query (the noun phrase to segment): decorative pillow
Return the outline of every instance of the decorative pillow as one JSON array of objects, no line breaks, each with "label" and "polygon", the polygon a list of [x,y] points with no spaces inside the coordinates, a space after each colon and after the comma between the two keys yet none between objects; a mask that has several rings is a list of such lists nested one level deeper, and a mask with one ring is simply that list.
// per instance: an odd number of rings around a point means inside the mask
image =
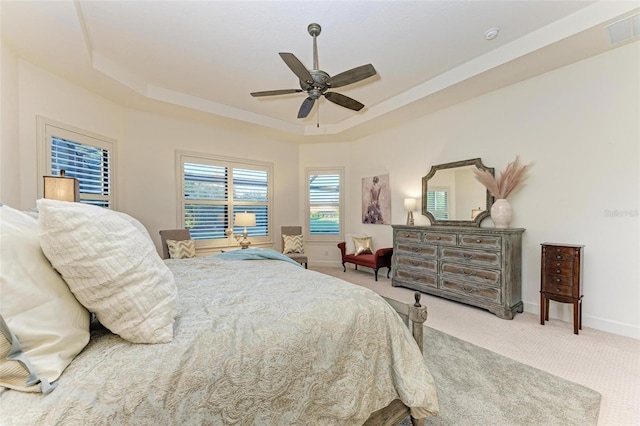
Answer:
[{"label": "decorative pillow", "polygon": [[355,254],[355,247],[353,238],[363,238],[371,236],[367,234],[346,234],[345,243],[345,254]]},{"label": "decorative pillow", "polygon": [[192,258],[196,257],[195,245],[194,240],[170,240],[166,240],[169,253],[171,259],[177,259]]},{"label": "decorative pillow", "polygon": [[355,255],[372,254],[372,237],[366,237],[364,238],[353,238],[355,249]]},{"label": "decorative pillow", "polygon": [[56,386],[55,382],[73,359],[88,344],[90,314],[75,298],[63,280],[44,255],[40,246],[37,220],[27,214],[4,205],[0,209],[0,314],[0,385],[21,391],[49,393]]},{"label": "decorative pillow", "polygon": [[44,199],[39,199],[37,203],[39,210],[40,243],[43,251],[54,267],[58,270],[77,299],[108,329],[133,343],[159,343],[172,341],[177,291],[172,273],[160,258],[152,242],[129,220],[123,218],[123,213],[116,213],[108,209],[86,204]]},{"label": "decorative pillow", "polygon": [[290,253],[304,253],[303,235],[283,235],[283,254]]}]

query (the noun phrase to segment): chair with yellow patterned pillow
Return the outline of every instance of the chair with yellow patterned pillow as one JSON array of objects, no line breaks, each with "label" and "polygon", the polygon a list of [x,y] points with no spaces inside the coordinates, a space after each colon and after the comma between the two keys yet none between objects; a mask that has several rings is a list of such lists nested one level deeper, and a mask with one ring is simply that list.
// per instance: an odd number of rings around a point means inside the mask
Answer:
[{"label": "chair with yellow patterned pillow", "polygon": [[[195,257],[195,247],[191,238],[189,229],[174,229],[170,230],[160,230],[159,233],[161,237],[161,243],[163,254],[163,259],[178,258],[171,255],[171,248],[175,250],[181,251],[188,254],[180,257]],[[176,244],[182,242],[190,242],[188,246],[184,243],[185,247],[181,247]],[[175,247],[169,247],[170,244]]]},{"label": "chair with yellow patterned pillow", "polygon": [[304,265],[305,269],[307,269],[307,264],[308,260],[307,256],[304,252],[304,241],[302,233],[302,226],[281,226],[282,242],[282,246],[283,248],[282,253],[299,263]]}]

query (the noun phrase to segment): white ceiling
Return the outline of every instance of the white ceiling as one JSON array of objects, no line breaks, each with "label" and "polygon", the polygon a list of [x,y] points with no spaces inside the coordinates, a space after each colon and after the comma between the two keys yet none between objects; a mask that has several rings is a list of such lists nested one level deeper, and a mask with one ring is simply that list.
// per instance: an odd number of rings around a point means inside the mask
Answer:
[{"label": "white ceiling", "polygon": [[[3,42],[21,57],[119,103],[133,107],[157,110],[175,110],[175,105],[199,111],[212,120],[219,116],[271,129],[294,140],[342,140],[363,136],[385,125],[394,124],[616,47],[609,42],[606,25],[638,12],[639,1],[225,1],[2,1],[0,6]],[[323,26],[318,41],[319,68],[333,75],[371,62],[379,74],[362,82],[334,89],[367,105],[358,113],[320,99],[307,119],[295,118],[306,93],[257,98],[249,96],[249,92],[300,88],[297,78],[280,58],[277,52],[291,52],[310,69],[313,64],[313,40],[306,28],[313,21]],[[496,40],[486,40],[485,31],[494,27],[501,29]]]}]

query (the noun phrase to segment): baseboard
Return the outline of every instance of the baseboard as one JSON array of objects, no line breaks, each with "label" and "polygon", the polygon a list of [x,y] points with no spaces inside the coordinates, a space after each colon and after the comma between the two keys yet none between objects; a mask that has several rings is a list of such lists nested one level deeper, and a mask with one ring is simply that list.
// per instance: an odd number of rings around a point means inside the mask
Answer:
[{"label": "baseboard", "polygon": [[[640,327],[597,317],[583,313],[582,323],[583,327],[587,327],[614,334],[632,338],[640,340]],[[550,319],[555,319],[563,321],[573,325],[572,309],[572,305],[568,304],[564,304],[552,303],[550,307],[549,314]],[[524,311],[538,315],[540,315],[540,306],[538,303],[524,302]]]}]

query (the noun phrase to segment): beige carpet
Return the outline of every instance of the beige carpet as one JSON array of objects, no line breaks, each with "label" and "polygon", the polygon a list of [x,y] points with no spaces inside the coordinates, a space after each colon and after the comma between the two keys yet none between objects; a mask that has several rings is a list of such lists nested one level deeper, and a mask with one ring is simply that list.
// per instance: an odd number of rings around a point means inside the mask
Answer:
[{"label": "beige carpet", "polygon": [[[597,391],[602,395],[598,425],[640,425],[640,341],[588,328],[581,330],[578,336],[574,335],[572,325],[558,320],[552,320],[543,326],[539,324],[539,316],[529,313],[518,314],[513,320],[503,320],[486,311],[432,296],[423,295],[422,300],[428,310],[428,326],[502,355]],[[413,302],[413,290],[391,286],[391,280],[386,278],[386,272],[379,273],[379,281],[375,283],[372,271],[347,269],[345,274],[341,268],[309,268],[366,287],[386,296],[405,302]]]}]

